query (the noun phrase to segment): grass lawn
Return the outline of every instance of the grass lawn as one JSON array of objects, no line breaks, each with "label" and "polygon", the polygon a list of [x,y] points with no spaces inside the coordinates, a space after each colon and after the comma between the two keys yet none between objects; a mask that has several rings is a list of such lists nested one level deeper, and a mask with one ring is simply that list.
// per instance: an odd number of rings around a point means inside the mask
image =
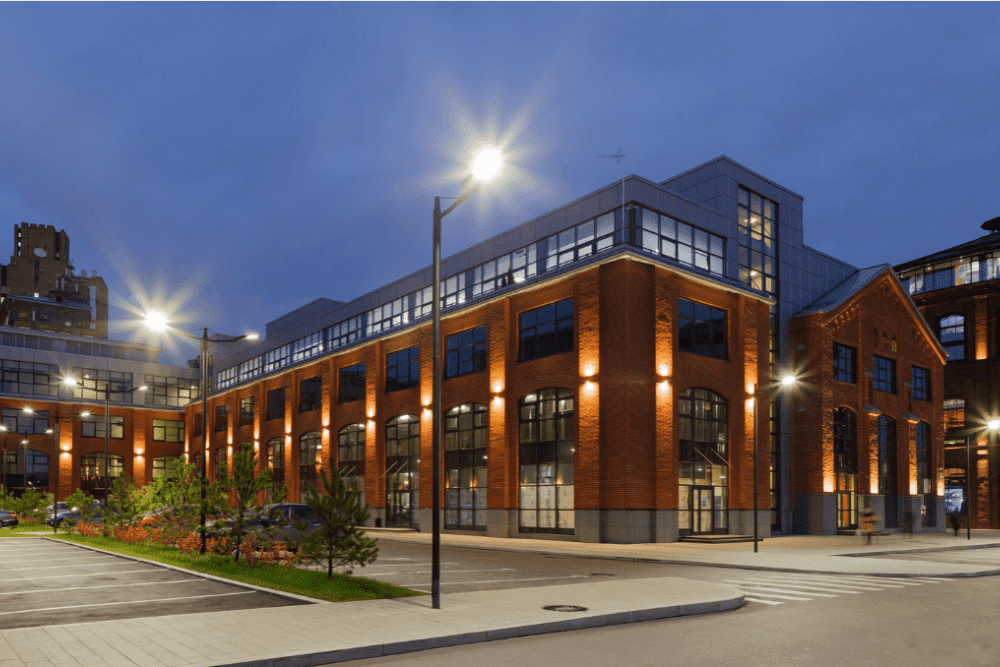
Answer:
[{"label": "grass lawn", "polygon": [[[175,548],[147,542],[132,544],[111,538],[84,536],[77,534],[58,533],[56,537],[64,541],[95,547],[108,551],[142,558],[232,580],[304,596],[335,602],[418,596],[426,594],[414,590],[357,576],[336,574],[330,579],[322,572],[278,565],[248,566],[234,563],[232,558],[210,554],[182,554]],[[0,530],[0,536],[14,536],[25,531]],[[38,525],[25,528],[38,530]],[[52,536],[51,527],[45,535]]]}]

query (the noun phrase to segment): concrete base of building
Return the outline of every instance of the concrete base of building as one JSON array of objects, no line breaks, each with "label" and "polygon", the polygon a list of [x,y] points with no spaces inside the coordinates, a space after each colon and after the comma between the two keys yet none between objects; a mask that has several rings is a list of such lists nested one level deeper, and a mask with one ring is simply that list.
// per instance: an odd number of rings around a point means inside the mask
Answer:
[{"label": "concrete base of building", "polygon": [[[729,533],[736,535],[753,535],[754,531],[753,514],[752,510],[730,510],[729,515]],[[771,536],[771,515],[770,510],[758,510],[757,515],[757,531],[759,538],[763,539]]]},{"label": "concrete base of building", "polygon": [[575,514],[576,532],[576,539],[581,542],[631,544],[661,542],[675,542],[678,538],[678,519],[676,510],[638,510],[576,510]]},{"label": "concrete base of building", "polygon": [[[836,534],[837,529],[836,506],[836,498],[834,494],[798,494],[795,501],[794,524],[794,532],[798,534],[810,534],[815,535]],[[862,508],[864,502],[859,499]]]}]

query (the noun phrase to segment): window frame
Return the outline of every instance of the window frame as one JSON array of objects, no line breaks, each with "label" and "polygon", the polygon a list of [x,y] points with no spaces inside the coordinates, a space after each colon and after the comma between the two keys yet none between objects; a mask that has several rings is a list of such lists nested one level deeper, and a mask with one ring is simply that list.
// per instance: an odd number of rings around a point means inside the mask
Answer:
[{"label": "window frame", "polygon": [[[299,408],[299,413],[312,411],[320,409],[322,402],[322,375],[318,375],[300,381],[299,394],[300,401]],[[310,397],[312,399],[307,401]]]},{"label": "window frame", "polygon": [[385,355],[385,393],[389,393],[419,387],[420,379],[420,345],[415,345],[396,350]]},{"label": "window frame", "polygon": [[[833,344],[833,377],[837,381],[853,384],[857,384],[857,347],[835,342]],[[838,354],[843,352],[847,352],[847,354]]]},{"label": "window frame", "polygon": [[488,367],[488,325],[481,325],[446,336],[445,343],[445,353],[444,378],[447,379],[486,371]]},{"label": "window frame", "polygon": [[[285,387],[281,387],[273,389],[267,391],[267,403],[266,420],[271,421],[277,419],[284,419],[286,410]],[[276,397],[280,396],[280,412],[277,408],[278,401]]]},{"label": "window frame", "polygon": [[364,400],[366,397],[366,362],[360,362],[349,366],[342,367],[338,369],[338,404],[343,404],[359,400]]},{"label": "window frame", "polygon": [[[897,363],[895,359],[876,354],[873,354],[873,376],[872,381],[874,390],[884,393],[898,394],[897,379]],[[887,366],[879,362],[886,362]]]},{"label": "window frame", "polygon": [[[570,297],[521,312],[518,316],[518,362],[531,361],[549,356],[571,352],[575,350],[575,327],[576,323],[574,298]],[[548,316],[551,307],[551,319],[539,320],[540,315]]]},{"label": "window frame", "polygon": [[[715,306],[683,297],[678,297],[677,306],[677,345],[679,351],[722,360],[728,362],[728,311]],[[699,309],[708,309],[708,319],[700,319],[698,315],[705,316],[704,312],[699,313]],[[721,343],[716,341],[716,337],[721,337]],[[691,304],[690,309],[684,304]],[[686,333],[685,327],[690,327]],[[722,349],[714,350],[717,346]]]},{"label": "window frame", "polygon": [[913,399],[927,402],[931,401],[931,373],[930,369],[916,365],[911,365],[911,394]]}]

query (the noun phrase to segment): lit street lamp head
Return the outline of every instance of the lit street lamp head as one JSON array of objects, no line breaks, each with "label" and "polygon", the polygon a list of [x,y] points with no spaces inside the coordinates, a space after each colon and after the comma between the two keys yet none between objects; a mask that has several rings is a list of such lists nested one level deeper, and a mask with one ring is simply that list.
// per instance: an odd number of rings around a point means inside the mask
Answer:
[{"label": "lit street lamp head", "polygon": [[786,387],[790,386],[796,383],[797,379],[792,375],[785,375],[781,381],[782,385]]},{"label": "lit street lamp head", "polygon": [[470,172],[474,178],[482,182],[488,181],[495,177],[500,170],[502,165],[502,157],[499,149],[492,147],[487,147],[478,152],[473,161]]},{"label": "lit street lamp head", "polygon": [[161,333],[166,331],[168,327],[168,321],[166,315],[158,311],[148,311],[144,317],[145,326],[152,331]]},{"label": "lit street lamp head", "polygon": [[1000,419],[992,419],[987,422],[987,429],[992,432],[1000,431]]}]

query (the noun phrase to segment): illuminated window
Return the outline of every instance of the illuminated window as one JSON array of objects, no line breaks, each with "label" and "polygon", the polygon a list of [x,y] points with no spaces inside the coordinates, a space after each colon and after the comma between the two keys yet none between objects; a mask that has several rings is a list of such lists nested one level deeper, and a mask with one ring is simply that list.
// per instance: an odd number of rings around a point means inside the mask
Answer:
[{"label": "illuminated window", "polygon": [[480,404],[468,403],[453,407],[445,415],[445,528],[486,530],[487,485],[488,407]]},{"label": "illuminated window", "polygon": [[254,420],[254,397],[251,396],[240,398],[239,425],[243,426],[251,425]]},{"label": "illuminated window", "polygon": [[316,470],[317,458],[321,451],[321,434],[317,432],[307,432],[300,437],[299,450],[299,459],[300,501],[307,497],[310,489],[315,489],[317,476]]},{"label": "illuminated window", "polygon": [[964,399],[946,399],[944,402],[944,421],[947,429],[962,428],[965,426],[965,403]]},{"label": "illuminated window", "polygon": [[519,496],[519,524],[521,532],[559,533],[571,534],[575,531],[574,482],[575,442],[574,437],[574,394],[568,390],[552,388],[527,395],[520,401],[519,454],[520,483]]},{"label": "illuminated window", "polygon": [[[89,415],[91,416],[81,418],[81,436],[93,438],[105,438],[105,417],[102,415]],[[124,439],[124,418],[121,416],[109,416],[110,432],[110,439]]]},{"label": "illuminated window", "polygon": [[185,429],[185,421],[177,420],[153,419],[153,440],[159,442],[173,442],[178,443],[184,441]]},{"label": "illuminated window", "polygon": [[740,282],[753,288],[763,290],[771,294],[775,294],[775,234],[778,212],[776,203],[741,187],[737,191],[737,210]]},{"label": "illuminated window", "polygon": [[267,459],[267,465],[271,472],[272,485],[267,494],[269,500],[274,498],[277,492],[284,483],[285,476],[284,473],[285,468],[284,461],[284,440],[279,437],[270,440],[266,445]]},{"label": "illuminated window", "polygon": [[362,505],[365,501],[365,456],[366,430],[364,424],[349,424],[340,430],[338,434],[338,469],[347,488],[355,490],[359,493]]},{"label": "illuminated window", "polygon": [[717,275],[725,275],[725,238],[648,209],[641,209],[642,227],[640,234],[639,245],[645,250],[671,258]]}]

